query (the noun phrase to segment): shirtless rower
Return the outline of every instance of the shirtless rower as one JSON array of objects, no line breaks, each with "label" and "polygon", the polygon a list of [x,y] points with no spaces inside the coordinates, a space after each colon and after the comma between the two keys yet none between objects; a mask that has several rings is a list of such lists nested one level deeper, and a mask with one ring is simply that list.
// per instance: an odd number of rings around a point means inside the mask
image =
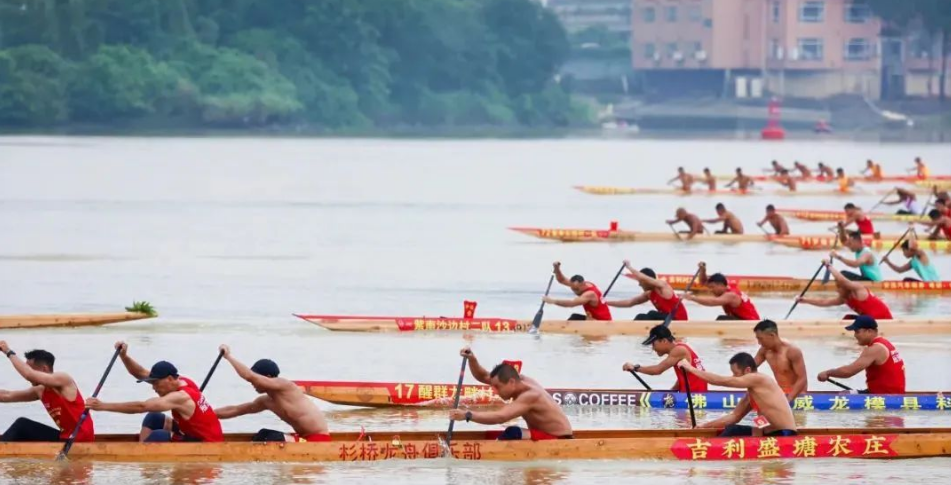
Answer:
[{"label": "shirtless rower", "polygon": [[904,278],[904,281],[919,282],[940,282],[941,280],[936,268],[927,252],[920,248],[916,240],[911,240],[905,239],[901,245],[902,253],[908,260],[904,265],[899,266],[891,262],[887,255],[883,260],[892,270],[900,274],[913,270],[918,275],[918,279],[909,277]]},{"label": "shirtless rower", "polygon": [[804,164],[803,164],[798,161],[794,161],[794,170],[798,170],[800,180],[804,181],[808,181],[813,179],[813,175],[811,169]]},{"label": "shirtless rower", "polygon": [[821,372],[818,376],[819,382],[826,382],[830,377],[837,378],[849,378],[864,370],[866,374],[866,382],[867,388],[864,392],[875,394],[905,394],[905,364],[900,355],[892,343],[879,335],[877,321],[870,317],[862,316],[857,318],[845,329],[853,332],[856,341],[865,348],[857,359],[850,364]]},{"label": "shirtless rower", "polygon": [[873,235],[875,232],[874,226],[871,219],[864,213],[862,209],[850,202],[844,205],[845,219],[839,223],[840,237],[844,244],[846,236],[842,235],[844,228],[851,224],[855,224],[860,234],[867,235]]},{"label": "shirtless rower", "polygon": [[464,347],[459,354],[467,359],[472,376],[478,381],[489,386],[504,400],[509,401],[500,409],[480,411],[457,409],[451,410],[449,414],[451,420],[473,422],[489,425],[505,423],[521,417],[527,425],[527,429],[516,426],[509,426],[499,434],[498,440],[534,440],[572,439],[573,430],[561,407],[537,381],[526,376],[521,376],[512,365],[505,363],[497,365],[490,372],[483,368],[469,347]]},{"label": "shirtless rower", "polygon": [[852,251],[854,255],[854,259],[841,256],[835,251],[830,252],[830,259],[837,259],[850,268],[858,268],[860,272],[847,271],[843,271],[843,275],[847,278],[854,281],[865,281],[880,282],[884,279],[875,253],[867,246],[860,232],[850,231],[846,234],[840,222],[839,229],[841,239],[845,248]]},{"label": "shirtless rower", "polygon": [[835,173],[830,166],[826,165],[822,162],[819,162],[817,167],[818,177],[823,179],[827,182],[831,182],[835,180]]},{"label": "shirtless rower", "polygon": [[722,306],[724,314],[717,317],[717,321],[730,320],[736,320],[759,321],[760,317],[757,310],[747,295],[729,283],[725,276],[720,273],[716,273],[707,278],[705,262],[699,262],[700,269],[698,279],[700,283],[709,289],[713,296],[687,294],[683,295],[684,300],[692,301],[704,306]]},{"label": "shirtless rower", "polygon": [[856,314],[845,315],[844,320],[851,320],[863,315],[878,319],[892,319],[893,317],[887,305],[872,293],[870,289],[860,282],[851,280],[845,276],[829,263],[829,259],[823,261],[833,277],[836,285],[837,296],[829,298],[817,298],[800,296],[796,299],[801,303],[821,307],[830,307],[846,305]]},{"label": "shirtless rower", "polygon": [[676,181],[680,182],[681,186],[680,190],[681,190],[687,193],[691,192],[693,184],[695,183],[695,178],[693,175],[686,172],[683,167],[678,167],[676,176],[668,181],[668,185]]},{"label": "shirtless rower", "polygon": [[763,170],[764,172],[771,173],[775,176],[779,175],[783,171],[787,169],[776,160],[771,161],[771,168]]},{"label": "shirtless rower", "polygon": [[845,174],[844,169],[840,167],[836,169],[836,175],[835,180],[838,184],[838,192],[849,192],[854,187],[855,183]]},{"label": "shirtless rower", "polygon": [[665,221],[669,226],[679,222],[684,222],[688,227],[688,231],[681,231],[681,233],[687,234],[687,240],[691,239],[697,235],[704,233],[704,227],[700,217],[688,212],[683,208],[677,208],[674,219]]},{"label": "shirtless rower", "polygon": [[[18,374],[30,383],[31,387],[17,391],[0,390],[0,403],[14,403],[40,401],[56,426],[56,428],[22,417],[16,419],[0,438],[1,442],[51,442],[67,440],[75,428],[81,415],[85,409],[84,399],[72,377],[68,373],[54,371],[55,356],[47,351],[38,349],[29,351],[24,354],[26,361],[22,361],[5,341],[0,341],[0,350],[9,360]],[[79,442],[94,442],[94,427],[92,417],[87,416],[75,440]]]},{"label": "shirtless rower", "polygon": [[731,212],[726,209],[724,203],[718,203],[715,207],[718,217],[711,219],[703,220],[702,223],[716,223],[723,222],[723,228],[714,232],[717,234],[743,234],[744,230],[742,222]]},{"label": "shirtless rower", "polygon": [[737,189],[741,192],[746,192],[755,184],[752,178],[744,174],[743,173],[741,168],[736,168],[736,175],[726,186],[726,188],[731,188],[735,184],[737,185]]},{"label": "shirtless rower", "polygon": [[704,168],[703,173],[703,177],[697,180],[696,183],[706,184],[708,191],[712,192],[716,191],[717,178],[712,174],[710,168]]},{"label": "shirtless rower", "polygon": [[790,192],[797,192],[797,183],[796,179],[792,176],[788,170],[783,169],[778,175],[775,181],[780,185],[789,189]]},{"label": "shirtless rower", "polygon": [[792,402],[800,394],[807,391],[808,379],[803,353],[797,346],[780,338],[777,324],[773,321],[767,319],[759,322],[754,328],[754,334],[760,347],[755,357],[757,368],[767,361],[779,386],[786,394],[787,401]]},{"label": "shirtless rower", "polygon": [[920,157],[915,157],[915,167],[908,171],[914,171],[918,179],[925,180],[930,178],[930,171],[928,167],[922,160]]},{"label": "shirtless rower", "polygon": [[767,222],[769,222],[777,236],[787,236],[791,234],[787,223],[784,217],[776,211],[775,207],[770,203],[766,208],[766,215],[757,225],[761,227]]},{"label": "shirtless rower", "polygon": [[[198,386],[190,379],[179,375],[175,366],[167,361],[159,361],[149,370],[143,367],[128,355],[128,345],[121,341],[116,343],[116,347],[120,352],[120,357],[128,372],[140,382],[148,382],[158,396],[144,401],[116,403],[107,403],[95,398],[86,399],[86,407],[92,410],[129,414],[147,413],[143,421],[139,439],[144,442],[223,442],[224,438],[220,422],[214,410],[206,400]],[[164,415],[167,411],[171,411],[171,418]]]},{"label": "shirtless rower", "polygon": [[624,264],[630,273],[644,291],[639,295],[624,300],[606,301],[607,306],[622,308],[630,308],[650,301],[655,309],[637,315],[634,320],[655,320],[664,321],[670,313],[676,306],[677,310],[672,320],[685,321],[688,317],[686,309],[668,282],[656,278],[656,273],[650,268],[636,269],[625,259]]},{"label": "shirtless rower", "polygon": [[[770,437],[797,436],[797,429],[791,408],[785,394],[775,380],[757,372],[757,364],[753,356],[742,351],[729,360],[732,377],[722,376],[694,368],[685,361],[681,361],[678,365],[689,373],[699,377],[710,384],[731,388],[746,389],[747,395],[742,398],[730,414],[716,420],[701,424],[700,428],[723,429],[719,436],[763,436]],[[756,411],[758,415],[754,421],[755,427],[737,424],[751,411]]]},{"label": "shirtless rower", "polygon": [[294,434],[287,434],[283,432],[269,429],[261,429],[251,440],[258,442],[268,441],[285,442],[327,442],[331,441],[327,423],[322,412],[306,394],[293,382],[279,377],[280,369],[276,363],[268,359],[258,360],[250,369],[233,356],[229,346],[221,344],[220,349],[224,359],[228,361],[240,377],[250,383],[259,394],[264,394],[249,402],[219,408],[215,411],[219,419],[228,419],[269,410],[294,429]]},{"label": "shirtless rower", "polygon": [[872,160],[868,158],[865,169],[860,172],[862,175],[866,175],[867,180],[877,181],[881,181],[883,178],[883,173],[881,165],[872,161]]},{"label": "shirtless rower", "polygon": [[561,270],[561,262],[554,262],[553,266],[556,279],[559,283],[570,288],[576,297],[572,299],[558,299],[546,296],[542,298],[544,302],[566,308],[583,307],[585,315],[574,313],[567,320],[601,320],[608,321],[612,320],[610,309],[604,302],[601,290],[594,284],[586,280],[580,275],[574,275],[569,279],[565,277]]},{"label": "shirtless rower", "polygon": [[894,190],[898,198],[892,201],[883,201],[882,204],[887,205],[902,205],[896,213],[897,215],[917,215],[921,214],[921,209],[918,203],[916,194],[908,190],[897,187]]},{"label": "shirtless rower", "polygon": [[951,217],[942,213],[938,208],[931,210],[928,215],[930,222],[922,222],[926,225],[933,231],[928,236],[928,240],[951,240]]},{"label": "shirtless rower", "polygon": [[[652,328],[647,339],[642,344],[646,346],[650,345],[656,354],[660,357],[666,357],[662,361],[654,365],[644,366],[640,364],[625,363],[622,367],[623,371],[628,372],[632,371],[643,374],[656,376],[664,373],[669,369],[673,368],[676,376],[676,381],[671,390],[683,393],[687,391],[687,384],[684,380],[682,373],[675,368],[676,364],[682,360],[687,360],[696,368],[703,370],[704,368],[701,360],[694,350],[685,343],[676,341],[669,328],[660,323]],[[694,376],[688,376],[690,392],[708,392],[708,383]]]}]

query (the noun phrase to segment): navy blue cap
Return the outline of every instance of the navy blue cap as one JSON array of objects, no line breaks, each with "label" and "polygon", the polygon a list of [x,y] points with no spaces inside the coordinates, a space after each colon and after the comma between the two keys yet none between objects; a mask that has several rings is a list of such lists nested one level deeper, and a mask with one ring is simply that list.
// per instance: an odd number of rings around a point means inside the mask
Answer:
[{"label": "navy blue cap", "polygon": [[674,339],[673,335],[669,328],[663,325],[664,324],[660,324],[655,326],[650,330],[648,338],[642,342],[642,345],[650,345],[657,340],[669,340],[673,341]]},{"label": "navy blue cap", "polygon": [[179,376],[177,369],[174,365],[166,361],[159,361],[153,365],[150,371],[149,376],[143,379],[137,380],[137,382],[146,382],[150,383],[170,376],[177,377]]},{"label": "navy blue cap", "polygon": [[860,329],[873,329],[877,330],[878,326],[876,320],[869,316],[864,315],[860,315],[848,326],[844,328],[849,331],[854,331]]},{"label": "navy blue cap", "polygon": [[251,367],[251,371],[267,377],[278,377],[280,372],[278,365],[273,361],[269,359],[261,359],[254,363],[255,364]]}]

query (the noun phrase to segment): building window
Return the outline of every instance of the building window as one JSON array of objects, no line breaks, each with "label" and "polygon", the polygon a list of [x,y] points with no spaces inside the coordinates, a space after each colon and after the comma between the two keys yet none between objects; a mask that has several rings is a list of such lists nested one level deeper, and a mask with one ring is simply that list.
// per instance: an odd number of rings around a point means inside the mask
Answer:
[{"label": "building window", "polygon": [[703,46],[701,42],[693,42],[692,46],[693,48],[692,52],[696,55],[696,54],[704,51]]},{"label": "building window", "polygon": [[677,22],[677,7],[675,6],[669,6],[667,7],[666,8],[666,18],[668,22]]},{"label": "building window", "polygon": [[673,57],[673,56],[677,51],[678,53],[678,44],[676,43],[668,43],[666,46],[667,55]]},{"label": "building window", "polygon": [[646,43],[644,46],[644,57],[647,59],[654,59],[656,54],[656,49],[655,44],[651,43]]},{"label": "building window", "polygon": [[824,56],[824,49],[823,40],[818,38],[800,38],[798,42],[799,60],[810,61],[823,60]]},{"label": "building window", "polygon": [[871,12],[868,5],[859,3],[847,3],[845,6],[845,15],[844,15],[846,22],[856,24],[865,23],[871,18]]},{"label": "building window", "polygon": [[774,39],[770,39],[769,50],[770,55],[772,59],[777,60],[782,59],[781,49],[779,39],[772,38]]},{"label": "building window", "polygon": [[846,43],[844,56],[846,60],[850,60],[854,61],[861,60],[867,60],[871,58],[871,45],[867,39],[863,38],[852,38]]},{"label": "building window", "polygon": [[688,8],[688,17],[691,22],[700,22],[702,19],[702,8],[698,5],[690,5]]},{"label": "building window", "polygon": [[653,23],[656,18],[656,11],[654,7],[645,7],[642,12],[643,20],[646,23]]},{"label": "building window", "polygon": [[771,11],[772,23],[779,23],[780,19],[781,11],[781,6],[780,1],[777,0],[772,2],[772,7]]},{"label": "building window", "polygon": [[807,0],[800,3],[799,18],[800,22],[807,23],[818,23],[823,22],[824,18],[825,2],[816,0]]}]

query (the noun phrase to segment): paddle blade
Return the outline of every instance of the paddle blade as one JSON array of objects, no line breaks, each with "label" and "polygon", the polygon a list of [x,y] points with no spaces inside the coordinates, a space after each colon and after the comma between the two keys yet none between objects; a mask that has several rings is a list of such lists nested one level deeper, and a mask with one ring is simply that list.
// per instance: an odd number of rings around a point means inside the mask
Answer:
[{"label": "paddle blade", "polygon": [[539,328],[543,318],[543,309],[539,309],[534,318],[533,319],[532,326],[535,330]]},{"label": "paddle blade", "polygon": [[829,283],[831,276],[831,271],[827,268],[824,273],[822,280],[822,284],[825,285]]}]

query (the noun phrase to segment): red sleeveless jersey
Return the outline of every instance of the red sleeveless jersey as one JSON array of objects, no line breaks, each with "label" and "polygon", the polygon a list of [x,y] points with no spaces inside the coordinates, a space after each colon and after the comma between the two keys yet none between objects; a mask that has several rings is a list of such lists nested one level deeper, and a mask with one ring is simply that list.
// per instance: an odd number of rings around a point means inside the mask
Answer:
[{"label": "red sleeveless jersey", "polygon": [[869,346],[876,344],[882,344],[888,351],[888,357],[884,363],[879,365],[874,363],[866,369],[866,380],[869,393],[874,394],[905,394],[905,365],[897,350],[889,341],[884,338],[879,336],[874,339]]},{"label": "red sleeveless jersey", "polygon": [[735,286],[731,286],[728,291],[735,294],[739,295],[741,299],[740,305],[735,308],[733,308],[728,305],[724,305],[723,308],[725,315],[737,318],[746,321],[761,320],[757,310],[749,298],[746,294],[738,290]]},{"label": "red sleeveless jersey", "polygon": [[942,228],[942,230],[946,238],[946,239],[951,240],[951,224],[948,224]]},{"label": "red sleeveless jersey", "polygon": [[858,228],[860,233],[865,235],[869,235],[874,234],[874,228],[871,219],[866,216],[864,219],[858,220],[855,221],[856,225]]},{"label": "red sleeveless jersey", "polygon": [[179,390],[187,394],[195,404],[195,410],[190,418],[186,420],[177,412],[173,410],[172,415],[181,432],[188,437],[205,442],[223,442],[224,438],[220,422],[215,412],[194,382],[187,378],[179,377],[187,385]]},{"label": "red sleeveless jersey", "polygon": [[860,315],[864,315],[869,316],[875,319],[894,319],[890,310],[884,302],[872,294],[870,290],[866,289],[868,296],[863,302],[850,296],[846,301],[847,306]]},{"label": "red sleeveless jersey", "polygon": [[[84,399],[78,389],[75,400],[71,402],[51,388],[45,387],[40,399],[49,415],[61,432],[60,439],[68,439],[74,430],[85,408]],[[87,415],[76,437],[76,442],[94,442],[94,427],[92,417]]]},{"label": "red sleeveless jersey", "polygon": [[583,307],[588,318],[592,320],[611,321],[612,317],[609,307],[606,305],[602,296],[602,292],[592,283],[588,283],[588,288],[584,291],[592,291],[596,294],[598,303],[596,305],[586,304]]},{"label": "red sleeveless jersey", "polygon": [[673,317],[673,320],[684,321],[689,320],[685,306],[682,304],[678,305],[680,298],[674,293],[670,299],[664,299],[658,291],[652,290],[648,292],[649,299],[657,311],[668,314],[672,312],[674,307],[678,306],[677,310]]},{"label": "red sleeveless jersey", "polygon": [[[688,380],[691,393],[702,392],[708,392],[708,387],[707,382],[692,374],[688,374]],[[705,370],[701,360],[691,347],[686,344],[681,342],[676,344],[675,347],[682,347],[686,349],[690,357],[690,362],[693,367],[701,370]],[[675,367],[677,378],[679,392],[686,392],[686,386],[683,377],[683,373],[679,368]]]}]

